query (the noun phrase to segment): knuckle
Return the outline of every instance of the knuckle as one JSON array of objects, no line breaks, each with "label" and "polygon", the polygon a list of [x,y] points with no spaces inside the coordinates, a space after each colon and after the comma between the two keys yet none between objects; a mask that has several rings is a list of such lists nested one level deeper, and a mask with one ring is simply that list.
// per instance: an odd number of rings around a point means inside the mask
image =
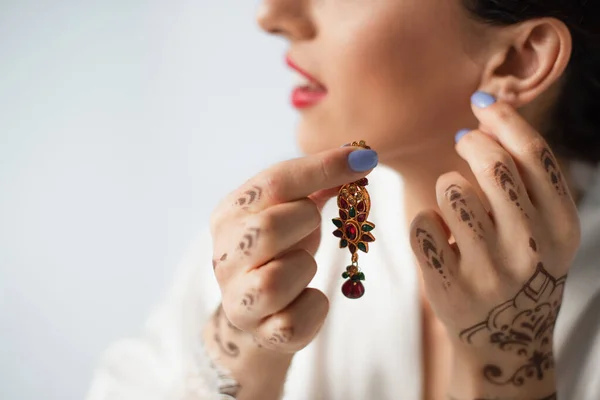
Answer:
[{"label": "knuckle", "polygon": [[294,252],[295,261],[302,270],[304,274],[310,275],[313,278],[317,271],[317,264],[316,260],[308,250],[304,249],[299,249]]},{"label": "knuckle", "polygon": [[541,138],[536,138],[528,141],[519,148],[519,153],[525,156],[530,156],[537,157],[541,155],[543,151],[547,148],[546,142]]},{"label": "knuckle", "polygon": [[[276,292],[279,286],[279,278],[278,280],[274,269],[265,269],[260,273],[256,275],[255,281],[253,286],[255,291],[259,292],[267,297],[272,295],[275,291]],[[279,261],[275,261],[276,263],[281,262]]]},{"label": "knuckle", "polygon": [[273,203],[277,204],[282,202],[285,181],[285,175],[281,170],[277,168],[273,168],[265,173],[262,178],[264,190],[264,195]]},{"label": "knuckle", "polygon": [[499,293],[501,289],[501,279],[492,267],[489,267],[486,275],[486,279],[479,279],[476,284],[466,284],[465,289],[474,297],[479,297],[487,299],[500,299],[504,297]]},{"label": "knuckle", "polygon": [[284,331],[293,332],[295,325],[294,322],[294,317],[289,313],[280,313],[273,316],[269,322],[269,326],[267,332],[265,332],[267,335],[273,332],[286,332]]},{"label": "knuckle", "polygon": [[511,156],[507,152],[501,151],[503,152],[498,151],[493,154],[487,155],[483,160],[479,166],[479,169],[483,176],[487,178],[493,178],[496,176],[496,172],[499,166],[503,165],[511,169],[514,167],[514,162]]},{"label": "knuckle", "polygon": [[226,281],[227,276],[226,275],[223,268],[221,268],[216,267],[213,271],[218,284],[220,287],[224,287],[223,286]]},{"label": "knuckle", "polygon": [[436,185],[436,190],[439,197],[447,197],[452,189],[458,189],[462,190],[466,185],[466,181],[464,177],[457,172],[453,171],[442,174],[437,180]]},{"label": "knuckle", "polygon": [[411,223],[410,227],[411,237],[415,237],[417,233],[417,231],[423,228],[427,223],[427,222],[430,218],[430,212],[426,211],[421,211],[414,217]]},{"label": "knuckle", "polygon": [[328,313],[330,308],[330,304],[329,299],[323,292],[316,290],[314,290],[315,296],[315,303],[321,307],[323,311],[323,319]]},{"label": "knuckle", "polygon": [[267,211],[260,214],[255,217],[255,221],[250,220],[247,225],[250,226],[255,226],[260,228],[261,232],[268,235],[272,233],[277,230],[278,222],[278,217],[275,213]]},{"label": "knuckle", "polygon": [[243,315],[239,307],[237,307],[235,302],[231,296],[223,296],[222,303],[223,317],[233,325],[239,329],[243,330],[247,330],[250,326],[247,316]]},{"label": "knuckle", "polygon": [[479,141],[479,137],[477,136],[481,134],[481,132],[477,129],[473,129],[475,130],[472,130],[467,134],[463,136],[460,140],[461,145],[463,146],[468,145],[466,146],[471,146],[475,144]]},{"label": "knuckle", "polygon": [[533,255],[528,255],[521,258],[520,257],[519,264],[522,268],[518,268],[511,272],[507,279],[511,279],[510,284],[515,286],[527,281],[531,278],[532,274],[540,263],[540,258]]},{"label": "knuckle", "polygon": [[310,199],[303,199],[302,202],[301,212],[302,214],[302,221],[304,222],[302,225],[298,224],[297,227],[305,226],[309,229],[313,230],[318,228],[321,223],[323,219],[321,212],[317,206],[315,202]]},{"label": "knuckle", "polygon": [[317,226],[321,224],[322,220],[322,216],[320,211],[316,203],[313,201],[309,199],[304,199],[305,207],[307,216],[307,220],[312,222],[316,229]]},{"label": "knuckle", "polygon": [[318,169],[321,176],[321,180],[326,182],[330,180],[335,164],[335,158],[332,156],[325,156],[319,158],[319,167]]},{"label": "knuckle", "polygon": [[581,231],[579,221],[575,222],[563,223],[557,233],[554,245],[558,248],[562,248],[570,252],[575,251],[578,249],[581,243]]}]

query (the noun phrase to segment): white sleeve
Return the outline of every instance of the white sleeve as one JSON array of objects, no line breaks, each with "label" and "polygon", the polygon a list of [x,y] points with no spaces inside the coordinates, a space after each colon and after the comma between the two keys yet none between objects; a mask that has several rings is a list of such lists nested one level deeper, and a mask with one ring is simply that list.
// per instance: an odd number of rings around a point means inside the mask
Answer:
[{"label": "white sleeve", "polygon": [[93,378],[87,400],[211,400],[229,398],[218,394],[218,377],[203,349],[201,339],[201,333],[205,323],[209,319],[220,300],[220,293],[212,272],[212,247],[209,233],[202,233],[193,241],[180,266],[174,283],[169,292],[166,300],[155,310],[147,321],[141,337],[121,340],[111,345],[102,357]]}]

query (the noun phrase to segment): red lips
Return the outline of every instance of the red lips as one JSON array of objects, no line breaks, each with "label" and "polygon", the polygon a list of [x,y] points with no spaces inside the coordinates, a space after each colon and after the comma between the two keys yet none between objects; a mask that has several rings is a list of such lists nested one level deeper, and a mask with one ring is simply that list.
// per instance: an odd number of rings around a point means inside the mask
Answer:
[{"label": "red lips", "polygon": [[299,109],[307,108],[315,105],[321,101],[327,94],[327,90],[323,84],[307,72],[294,63],[288,55],[286,58],[286,64],[293,69],[306,78],[311,82],[307,85],[301,86],[294,88],[291,97],[292,105]]}]

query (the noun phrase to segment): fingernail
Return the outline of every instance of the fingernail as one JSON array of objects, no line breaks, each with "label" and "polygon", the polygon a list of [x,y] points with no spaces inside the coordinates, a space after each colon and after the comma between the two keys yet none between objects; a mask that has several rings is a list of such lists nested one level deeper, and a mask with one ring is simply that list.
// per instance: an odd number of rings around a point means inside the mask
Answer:
[{"label": "fingernail", "polygon": [[462,137],[463,137],[467,134],[471,132],[471,130],[467,129],[462,129],[456,134],[455,138],[455,142],[458,143]]},{"label": "fingernail", "polygon": [[494,96],[488,93],[480,91],[478,91],[473,94],[471,98],[471,102],[479,108],[486,108],[492,105],[496,102],[496,100]]},{"label": "fingernail", "polygon": [[351,143],[347,143],[341,146],[339,147],[342,148],[347,147],[351,145]]},{"label": "fingernail", "polygon": [[376,152],[372,150],[355,150],[348,155],[348,162],[349,166],[353,171],[358,172],[363,172],[374,168],[378,163],[378,156]]}]

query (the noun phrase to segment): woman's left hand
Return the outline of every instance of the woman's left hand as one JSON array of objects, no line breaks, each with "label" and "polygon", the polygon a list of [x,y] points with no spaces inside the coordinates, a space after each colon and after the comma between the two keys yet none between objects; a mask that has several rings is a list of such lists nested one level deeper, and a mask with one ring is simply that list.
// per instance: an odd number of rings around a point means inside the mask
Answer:
[{"label": "woman's left hand", "polygon": [[468,162],[489,205],[488,211],[470,183],[458,173],[448,173],[439,178],[436,190],[441,216],[433,210],[421,213],[413,221],[411,229],[411,245],[422,267],[427,296],[436,315],[445,325],[453,345],[454,355],[450,398],[465,399],[483,398],[554,399],[555,393],[553,348],[553,332],[563,293],[566,276],[580,243],[580,226],[576,208],[556,159],[543,138],[508,104],[495,101],[490,95],[479,92],[473,98],[473,111],[480,122],[480,129],[457,135],[457,153]]}]

